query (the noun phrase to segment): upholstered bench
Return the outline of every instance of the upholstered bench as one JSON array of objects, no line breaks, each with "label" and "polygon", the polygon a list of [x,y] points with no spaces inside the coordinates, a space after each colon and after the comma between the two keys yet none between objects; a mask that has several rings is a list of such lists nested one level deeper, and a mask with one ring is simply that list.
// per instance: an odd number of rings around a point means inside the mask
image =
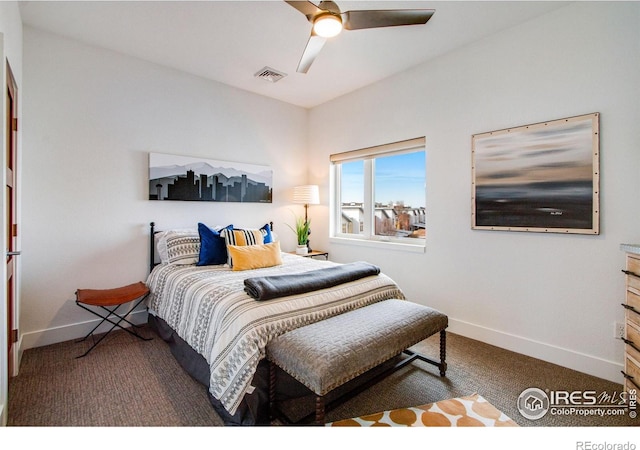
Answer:
[{"label": "upholstered bench", "polygon": [[[322,425],[327,407],[325,397],[328,393],[358,376],[404,352],[410,356],[375,378],[357,393],[393,372],[417,359],[433,364],[439,368],[440,377],[446,374],[446,329],[448,325],[448,317],[437,310],[405,300],[393,299],[379,302],[290,331],[274,339],[267,345],[266,354],[270,364],[270,405],[272,416],[278,413],[275,403],[276,366],[306,386],[316,395],[315,422]],[[411,346],[440,331],[440,362],[435,361],[407,349]],[[332,402],[331,408],[345,401],[344,397]]]}]

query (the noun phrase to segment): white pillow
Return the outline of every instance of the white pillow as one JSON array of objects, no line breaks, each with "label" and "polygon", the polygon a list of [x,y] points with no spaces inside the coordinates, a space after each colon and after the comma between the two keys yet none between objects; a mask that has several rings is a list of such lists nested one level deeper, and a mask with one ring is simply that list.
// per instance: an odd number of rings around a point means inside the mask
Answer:
[{"label": "white pillow", "polygon": [[158,253],[161,263],[166,264],[176,264],[183,265],[196,264],[199,258],[200,244],[200,238],[197,229],[177,229],[159,232],[155,236]]}]

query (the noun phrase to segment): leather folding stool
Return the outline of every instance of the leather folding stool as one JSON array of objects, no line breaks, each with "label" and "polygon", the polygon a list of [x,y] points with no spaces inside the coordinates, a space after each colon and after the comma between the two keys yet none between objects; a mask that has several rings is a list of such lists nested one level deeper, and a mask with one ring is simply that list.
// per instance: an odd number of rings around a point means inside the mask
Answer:
[{"label": "leather folding stool", "polygon": [[[94,348],[112,331],[117,327],[143,340],[147,341],[153,339],[142,337],[135,329],[140,327],[132,323],[125,318],[126,314],[121,315],[116,312],[121,306],[139,299],[130,312],[143,302],[150,292],[147,286],[142,281],[125,286],[111,289],[78,289],[76,292],[76,304],[80,307],[88,311],[102,319],[85,337],[76,342],[81,342],[92,336],[95,330],[106,321],[112,324],[112,327],[103,335],[83,354],[76,358],[84,357]],[[124,322],[130,325],[134,332],[128,327],[124,327],[119,323]],[[90,308],[87,306],[96,307],[97,309]],[[117,317],[118,321],[114,321]]]}]

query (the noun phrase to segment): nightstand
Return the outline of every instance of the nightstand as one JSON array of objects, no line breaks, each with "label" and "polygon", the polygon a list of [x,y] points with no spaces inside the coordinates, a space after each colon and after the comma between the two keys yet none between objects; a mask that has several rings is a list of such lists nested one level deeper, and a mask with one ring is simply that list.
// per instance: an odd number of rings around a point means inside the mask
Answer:
[{"label": "nightstand", "polygon": [[328,259],[328,252],[321,251],[317,250],[313,250],[304,255],[300,255],[295,252],[287,252],[294,255],[295,255],[312,258],[319,256],[324,256],[327,261]]}]

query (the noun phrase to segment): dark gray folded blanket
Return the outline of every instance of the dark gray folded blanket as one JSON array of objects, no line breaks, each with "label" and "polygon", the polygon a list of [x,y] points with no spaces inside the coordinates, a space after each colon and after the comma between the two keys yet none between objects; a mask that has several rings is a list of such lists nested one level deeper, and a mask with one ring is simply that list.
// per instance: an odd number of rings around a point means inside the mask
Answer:
[{"label": "dark gray folded blanket", "polygon": [[299,294],[327,288],[381,273],[379,267],[365,262],[356,262],[295,274],[279,275],[248,278],[244,280],[245,290],[250,296],[259,301]]}]

